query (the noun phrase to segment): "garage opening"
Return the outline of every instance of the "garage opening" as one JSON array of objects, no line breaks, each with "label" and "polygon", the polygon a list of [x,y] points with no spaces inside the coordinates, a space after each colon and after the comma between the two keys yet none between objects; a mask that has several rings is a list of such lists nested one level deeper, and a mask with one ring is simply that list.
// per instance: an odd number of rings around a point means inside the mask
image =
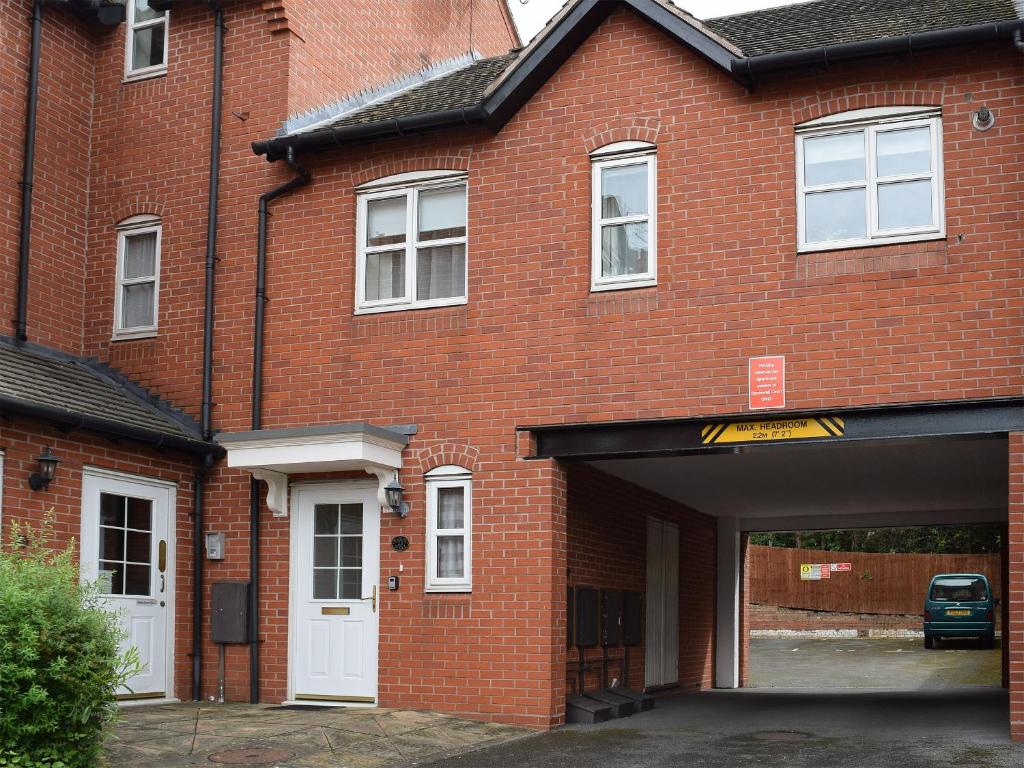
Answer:
[{"label": "garage opening", "polygon": [[1002,683],[1002,623],[1004,526],[1000,523],[841,530],[760,532],[747,535],[744,559],[745,688],[762,688],[939,690],[966,687],[1000,687]]}]

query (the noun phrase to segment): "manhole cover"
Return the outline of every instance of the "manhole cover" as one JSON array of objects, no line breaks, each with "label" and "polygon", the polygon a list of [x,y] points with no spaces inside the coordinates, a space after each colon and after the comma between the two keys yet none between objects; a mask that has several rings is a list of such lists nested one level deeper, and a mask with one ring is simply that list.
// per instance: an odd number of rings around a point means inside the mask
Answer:
[{"label": "manhole cover", "polygon": [[776,742],[792,742],[804,740],[810,737],[811,734],[801,732],[789,731],[767,731],[759,733],[753,735],[753,738],[760,740]]},{"label": "manhole cover", "polygon": [[209,756],[209,760],[217,763],[235,765],[263,765],[293,757],[295,753],[280,749],[256,747],[222,751]]}]

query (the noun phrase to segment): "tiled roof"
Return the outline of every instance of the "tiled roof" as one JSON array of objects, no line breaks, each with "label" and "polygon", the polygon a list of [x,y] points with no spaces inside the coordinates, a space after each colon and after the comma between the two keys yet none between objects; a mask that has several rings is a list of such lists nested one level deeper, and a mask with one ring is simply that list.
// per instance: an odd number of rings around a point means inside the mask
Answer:
[{"label": "tiled roof", "polygon": [[6,405],[12,410],[17,410],[17,405],[42,407],[71,416],[99,419],[132,429],[190,441],[201,442],[199,432],[184,414],[177,413],[116,372],[97,363],[34,347],[15,345],[7,338],[0,338],[0,411]]},{"label": "tiled roof", "polygon": [[369,104],[322,126],[325,129],[365,123],[372,123],[409,115],[473,107],[480,103],[487,88],[517,56],[517,52],[513,51],[503,55],[479,60],[465,67],[430,80],[375,103]]},{"label": "tiled roof", "polygon": [[736,45],[748,57],[842,44],[1001,21],[1014,21],[1020,18],[1013,0],[818,0],[731,16],[704,20],[704,25]]}]

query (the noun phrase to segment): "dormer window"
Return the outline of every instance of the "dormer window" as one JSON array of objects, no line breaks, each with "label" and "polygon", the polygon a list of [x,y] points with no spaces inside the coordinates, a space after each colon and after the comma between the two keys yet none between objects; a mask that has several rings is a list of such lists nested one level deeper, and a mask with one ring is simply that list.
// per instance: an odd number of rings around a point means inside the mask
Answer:
[{"label": "dormer window", "polygon": [[629,141],[607,145],[591,153],[593,186],[592,193],[592,290],[611,290],[656,285],[656,158],[654,145],[643,142]]},{"label": "dormer window", "polygon": [[148,0],[128,0],[127,6],[125,79],[140,79],[165,73],[167,69],[168,19],[170,12],[153,10],[150,6]]},{"label": "dormer window", "polygon": [[799,250],[815,251],[944,238],[944,210],[941,120],[940,111],[930,108],[882,108],[853,111],[816,120],[797,128],[797,166]]}]

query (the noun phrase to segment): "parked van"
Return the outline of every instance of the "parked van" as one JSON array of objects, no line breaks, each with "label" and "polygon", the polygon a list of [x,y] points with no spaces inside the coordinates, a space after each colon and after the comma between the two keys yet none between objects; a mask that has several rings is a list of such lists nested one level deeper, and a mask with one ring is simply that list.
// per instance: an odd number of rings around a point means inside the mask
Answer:
[{"label": "parked van", "polygon": [[924,647],[932,649],[937,638],[979,637],[984,648],[994,647],[995,631],[994,608],[998,602],[993,598],[990,584],[986,576],[979,574],[939,574],[932,578],[926,597],[924,609]]}]

